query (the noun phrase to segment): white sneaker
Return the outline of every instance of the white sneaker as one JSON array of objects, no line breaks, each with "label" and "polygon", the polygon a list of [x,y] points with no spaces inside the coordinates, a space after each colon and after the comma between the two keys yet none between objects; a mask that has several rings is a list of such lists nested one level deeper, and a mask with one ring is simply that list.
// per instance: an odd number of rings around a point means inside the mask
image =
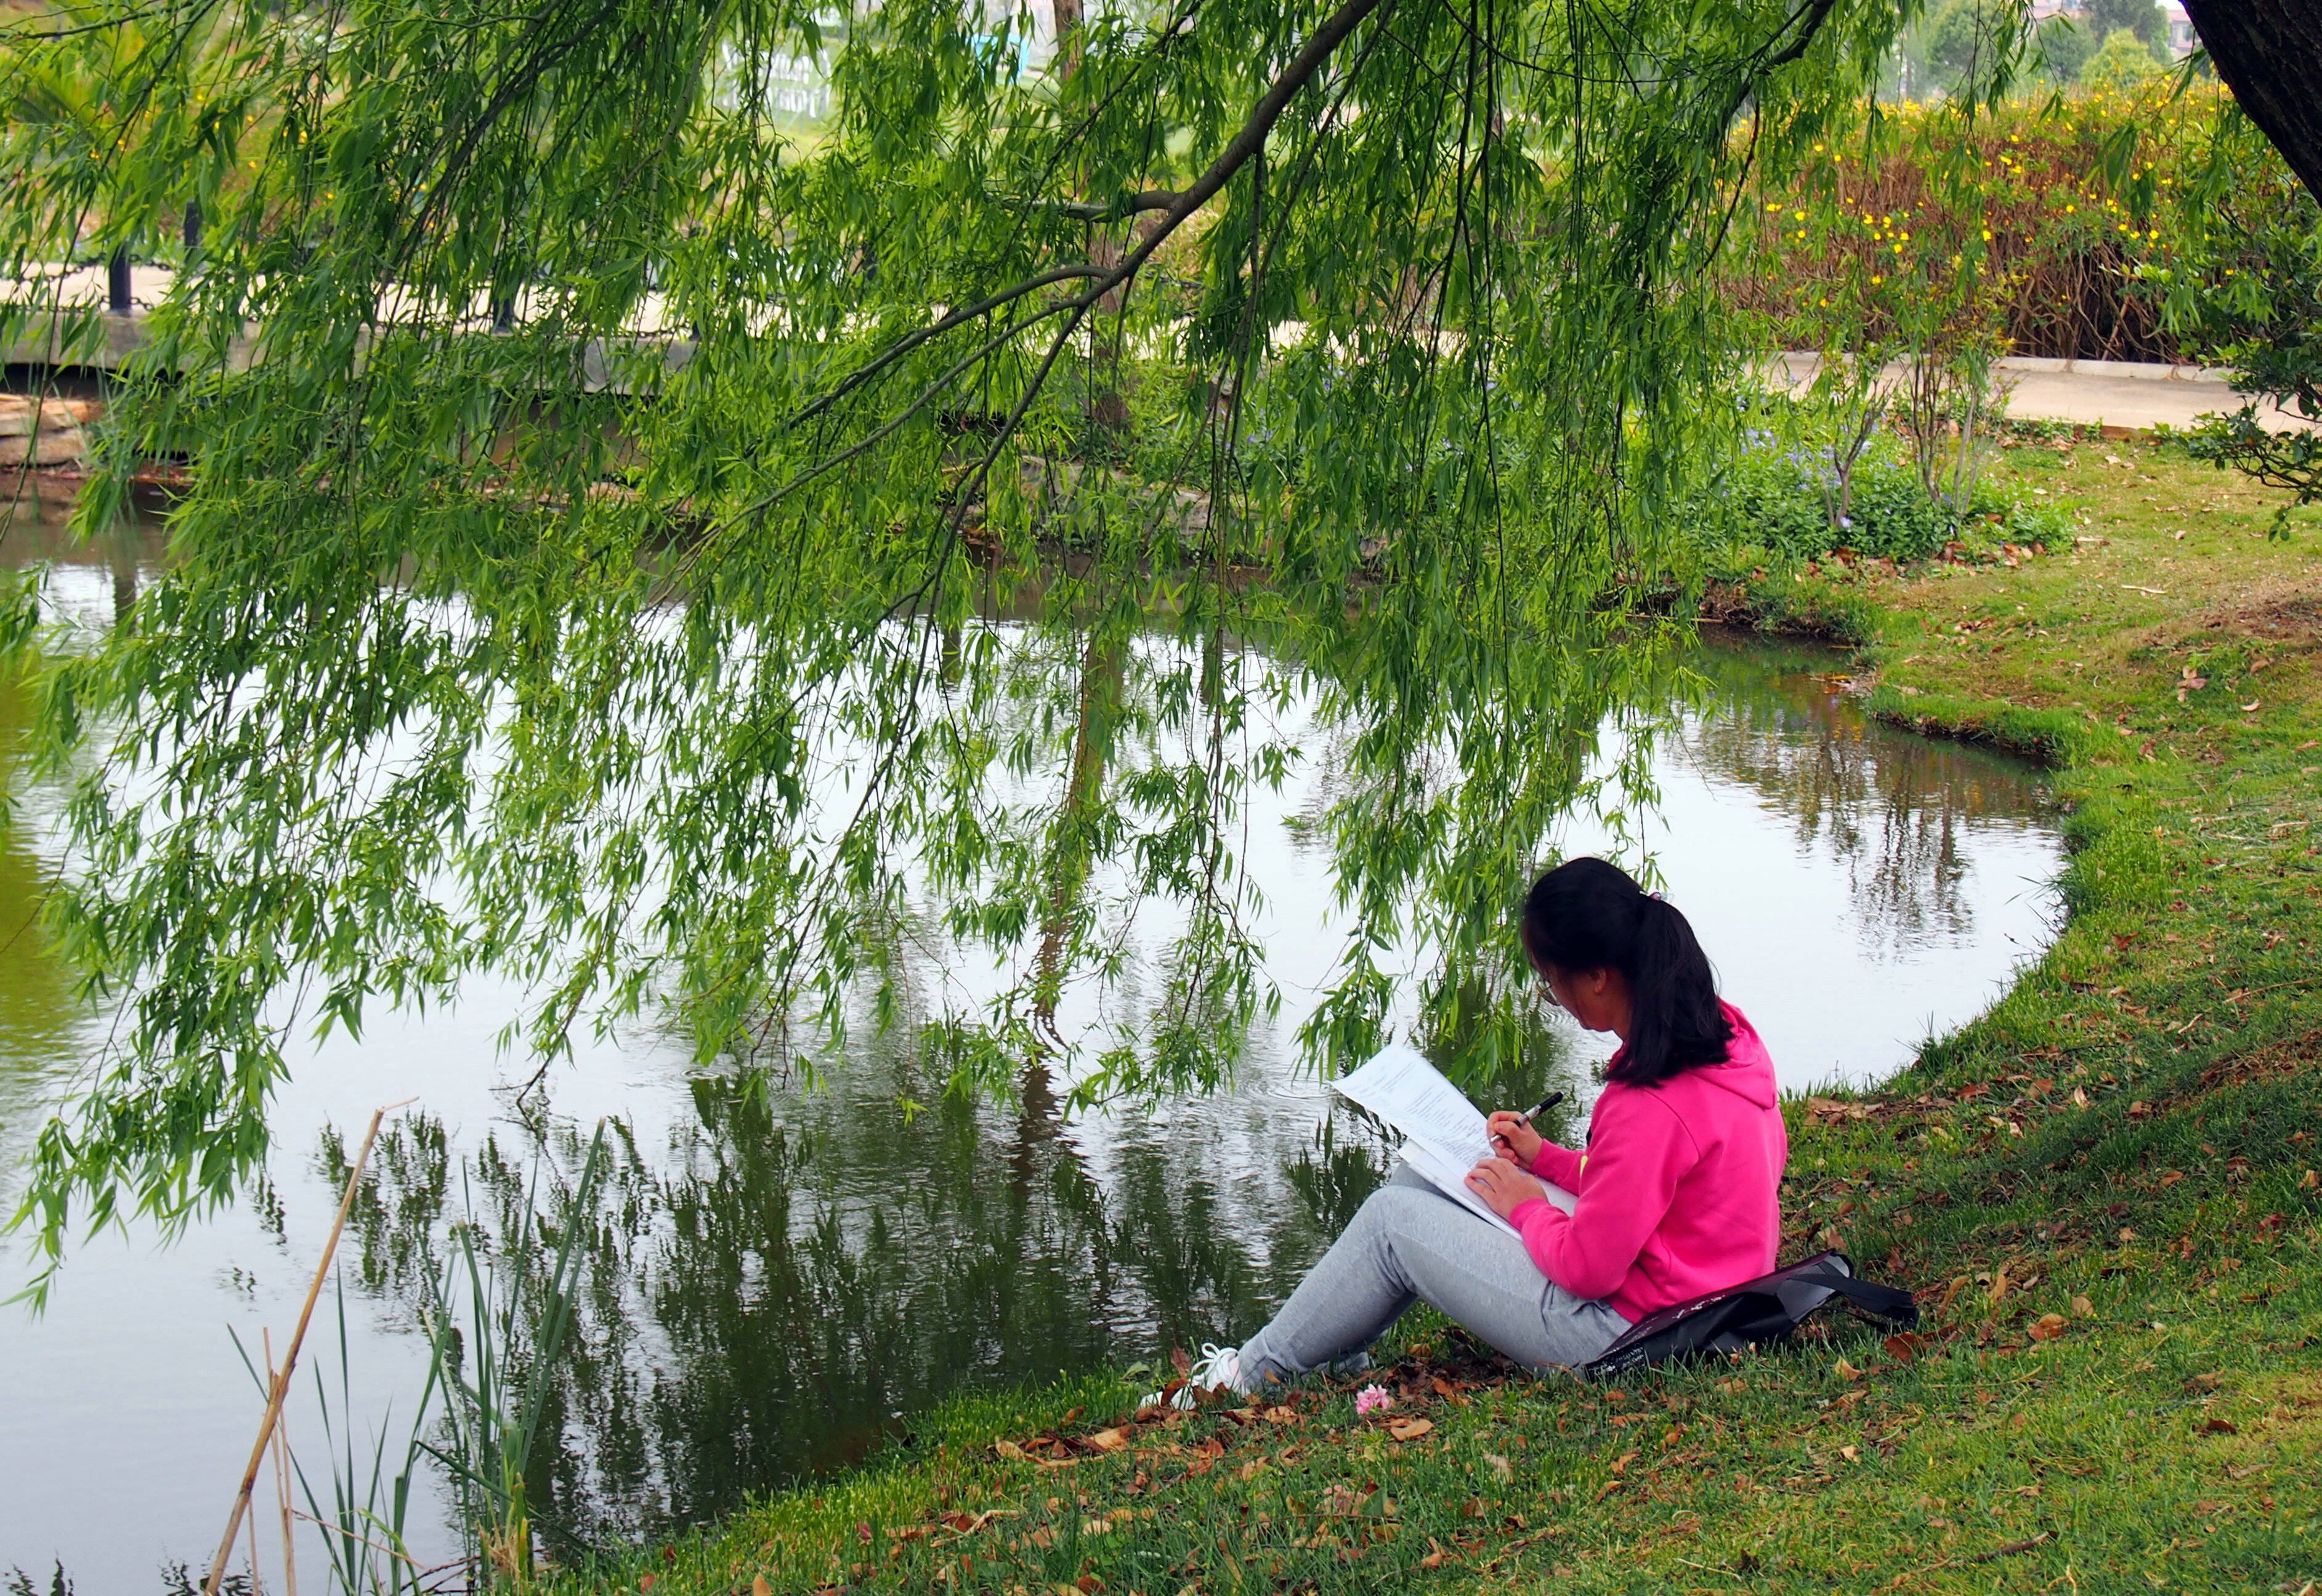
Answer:
[{"label": "white sneaker", "polygon": [[[1220,1347],[1213,1344],[1202,1344],[1202,1355],[1193,1362],[1187,1372],[1185,1381],[1172,1400],[1172,1405],[1180,1409],[1193,1409],[1201,1393],[1221,1385],[1239,1396],[1248,1391],[1240,1377],[1238,1347]],[[1158,1406],[1162,1400],[1162,1393],[1157,1391],[1144,1395],[1139,1407]]]}]

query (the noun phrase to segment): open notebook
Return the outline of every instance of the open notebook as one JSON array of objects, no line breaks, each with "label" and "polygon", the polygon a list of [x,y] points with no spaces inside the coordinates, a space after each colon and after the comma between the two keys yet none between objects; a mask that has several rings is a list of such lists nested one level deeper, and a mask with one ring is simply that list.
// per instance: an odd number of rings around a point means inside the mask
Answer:
[{"label": "open notebook", "polygon": [[[1467,1174],[1483,1161],[1495,1155],[1488,1136],[1486,1117],[1411,1046],[1394,1044],[1332,1084],[1336,1090],[1403,1133],[1402,1159],[1420,1174],[1491,1224],[1514,1236],[1514,1228],[1465,1184]],[[1547,1183],[1547,1199],[1566,1213],[1573,1212],[1577,1198],[1559,1187]]]}]

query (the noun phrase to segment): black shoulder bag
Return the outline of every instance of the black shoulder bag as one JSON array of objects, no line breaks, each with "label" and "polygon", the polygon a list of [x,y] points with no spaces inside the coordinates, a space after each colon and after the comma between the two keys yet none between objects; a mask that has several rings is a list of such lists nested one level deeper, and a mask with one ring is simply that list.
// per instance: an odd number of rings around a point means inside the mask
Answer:
[{"label": "black shoulder bag", "polygon": [[1783,1338],[1834,1297],[1841,1297],[1867,1317],[1897,1331],[1916,1324],[1917,1308],[1911,1292],[1856,1278],[1849,1257],[1838,1251],[1826,1251],[1741,1285],[1668,1307],[1646,1317],[1581,1370],[1599,1381],[1678,1358],[1738,1352]]}]

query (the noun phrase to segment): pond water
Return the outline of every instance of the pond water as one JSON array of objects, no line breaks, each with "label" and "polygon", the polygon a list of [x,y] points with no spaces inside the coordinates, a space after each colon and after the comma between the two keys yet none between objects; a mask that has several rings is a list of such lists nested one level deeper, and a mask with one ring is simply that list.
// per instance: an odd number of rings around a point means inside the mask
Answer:
[{"label": "pond water", "polygon": [[[1256,932],[1282,998],[1230,1090],[1136,1108],[1062,1114],[1065,1081],[1029,1066],[1010,1106],[946,1103],[901,1029],[857,1038],[815,1090],[693,1066],[685,1041],[643,1027],[578,1047],[529,1100],[510,1090],[527,1072],[496,1040],[520,995],[478,986],[456,1010],[392,1018],[312,1050],[280,1096],[268,1176],[247,1198],[166,1244],[143,1227],[87,1242],[70,1257],[45,1316],[0,1311],[0,1569],[62,1567],[84,1591],[158,1589],[167,1563],[203,1564],[215,1544],[261,1405],[235,1344],[286,1337],[334,1206],[343,1152],[378,1104],[416,1097],[391,1123],[342,1253],[343,1301],[326,1296],[306,1355],[329,1383],[334,1420],[403,1437],[427,1359],[414,1315],[447,1221],[522,1205],[537,1168],[569,1178],[591,1125],[611,1122],[572,1354],[557,1392],[558,1442],[541,1471],[545,1524],[565,1543],[666,1531],[720,1513],[752,1491],[863,1455],[950,1390],[1025,1381],[1248,1332],[1262,1320],[1387,1168],[1389,1150],[1301,1065],[1293,1039],[1334,958],[1327,860],[1294,823],[1308,798],[1295,785],[1250,813],[1248,853],[1265,901]],[[1652,753],[1659,801],[1632,823],[1622,858],[1650,854],[1793,1089],[1879,1077],[1985,1006],[2052,933],[2061,843],[2036,771],[1989,753],[1916,738],[1863,718],[1823,651],[1713,635],[1693,661],[1711,691],[1669,720]],[[36,1124],[103,1039],[27,924],[49,858],[37,800],[0,844],[0,1201]],[[57,598],[105,618],[156,557],[147,531],[96,551],[60,551]],[[1563,1079],[1585,1099],[1602,1044],[1545,1015],[1523,1064],[1492,1094],[1512,1105]],[[326,1476],[325,1417],[303,1378],[287,1422],[307,1469]],[[455,1544],[441,1505],[427,1504],[413,1528],[416,1552],[443,1557]],[[1559,840],[1566,853],[1609,850],[1620,838],[1577,818]],[[22,1242],[0,1241],[0,1277],[23,1277]],[[42,553],[38,537],[12,539],[12,557]]]}]

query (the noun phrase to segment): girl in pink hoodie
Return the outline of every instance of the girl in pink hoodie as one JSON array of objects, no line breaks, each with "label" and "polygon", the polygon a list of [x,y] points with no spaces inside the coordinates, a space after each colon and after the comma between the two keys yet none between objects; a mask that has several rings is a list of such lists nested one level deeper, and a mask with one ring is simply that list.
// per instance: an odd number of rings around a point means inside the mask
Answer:
[{"label": "girl in pink hoodie", "polygon": [[[1191,1384],[1242,1391],[1357,1357],[1416,1300],[1427,1300],[1513,1359],[1535,1366],[1586,1363],[1645,1315],[1678,1301],[1739,1284],[1774,1269],[1779,1234],[1778,1189],[1787,1151],[1773,1069],[1760,1038],[1741,1013],[1717,998],[1709,964],[1682,914],[1607,862],[1581,857],[1546,873],[1529,892],[1521,925],[1522,945],[1552,999],[1585,1027],[1620,1037],[1583,1151],[1550,1144],[1513,1111],[1488,1117],[1497,1155],[1471,1172],[1467,1182],[1522,1238],[1490,1225],[1407,1169],[1377,1190],[1269,1324],[1238,1347],[1205,1347]],[[1550,1199],[1543,1180],[1573,1199],[1568,1212]]]}]

